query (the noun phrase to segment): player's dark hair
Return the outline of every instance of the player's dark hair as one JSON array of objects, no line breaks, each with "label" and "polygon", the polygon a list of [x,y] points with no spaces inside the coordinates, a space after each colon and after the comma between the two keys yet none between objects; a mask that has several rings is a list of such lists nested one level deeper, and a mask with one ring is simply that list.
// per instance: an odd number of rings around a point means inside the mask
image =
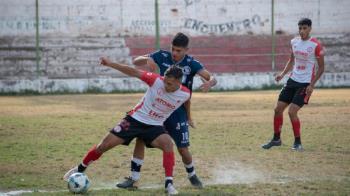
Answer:
[{"label": "player's dark hair", "polygon": [[299,20],[298,25],[299,26],[306,25],[310,27],[312,26],[312,21],[308,18],[303,18]]},{"label": "player's dark hair", "polygon": [[187,48],[189,43],[189,38],[184,34],[180,32],[178,33],[177,33],[174,37],[172,41],[172,45],[178,47],[180,47]]},{"label": "player's dark hair", "polygon": [[172,77],[176,79],[181,79],[183,75],[183,72],[181,68],[175,65],[170,66],[165,72],[164,75],[167,77]]}]

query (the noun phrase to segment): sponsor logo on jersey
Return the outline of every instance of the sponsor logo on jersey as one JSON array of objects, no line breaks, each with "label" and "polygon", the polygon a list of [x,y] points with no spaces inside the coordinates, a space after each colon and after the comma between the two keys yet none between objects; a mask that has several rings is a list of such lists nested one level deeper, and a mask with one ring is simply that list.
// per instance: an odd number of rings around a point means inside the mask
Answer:
[{"label": "sponsor logo on jersey", "polygon": [[163,119],[164,117],[164,116],[152,110],[150,110],[148,114],[150,114],[148,115],[154,118]]},{"label": "sponsor logo on jersey", "polygon": [[297,51],[299,50],[295,51],[295,55],[298,56],[302,57],[307,58],[309,54],[308,53],[303,51]]},{"label": "sponsor logo on jersey", "polygon": [[154,100],[156,100],[156,102],[160,103],[160,104],[172,109],[175,109],[176,107],[177,106],[173,105],[170,103],[164,100],[159,97],[158,97]]}]

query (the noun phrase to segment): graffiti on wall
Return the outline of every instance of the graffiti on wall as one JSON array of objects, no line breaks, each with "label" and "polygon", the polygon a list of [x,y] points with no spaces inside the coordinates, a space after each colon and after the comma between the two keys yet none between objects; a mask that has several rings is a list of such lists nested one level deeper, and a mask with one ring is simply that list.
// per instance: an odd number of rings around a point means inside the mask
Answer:
[{"label": "graffiti on wall", "polygon": [[[155,30],[155,20],[145,20],[139,19],[141,20],[132,20],[131,22],[131,26],[130,24],[129,29],[130,31],[134,31],[141,32],[139,31],[146,32],[154,32]],[[160,20],[159,22],[159,26],[160,28],[163,32],[167,30],[171,27],[171,21],[169,20]]]},{"label": "graffiti on wall", "polygon": [[224,23],[214,24],[209,24],[203,21],[191,18],[186,18],[184,24],[184,28],[189,29],[203,33],[208,34],[223,34],[229,32],[230,32],[251,31],[254,26],[259,27],[266,25],[264,24],[270,21],[269,20],[269,19],[262,20],[260,16],[258,15],[254,15],[253,17],[238,21],[232,21]]}]

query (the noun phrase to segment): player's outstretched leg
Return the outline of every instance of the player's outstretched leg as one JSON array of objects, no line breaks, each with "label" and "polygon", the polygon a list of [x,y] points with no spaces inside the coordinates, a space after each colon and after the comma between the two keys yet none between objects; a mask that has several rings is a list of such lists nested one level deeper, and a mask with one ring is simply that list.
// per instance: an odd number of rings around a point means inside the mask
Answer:
[{"label": "player's outstretched leg", "polygon": [[116,146],[123,143],[125,141],[124,140],[110,133],[108,133],[105,137],[97,146],[95,145],[90,149],[84,157],[82,162],[77,166],[74,167],[67,172],[66,173],[63,177],[63,178],[66,182],[71,174],[78,172],[79,172],[83,173],[89,165],[93,162],[97,160],[101,157],[103,153]]}]

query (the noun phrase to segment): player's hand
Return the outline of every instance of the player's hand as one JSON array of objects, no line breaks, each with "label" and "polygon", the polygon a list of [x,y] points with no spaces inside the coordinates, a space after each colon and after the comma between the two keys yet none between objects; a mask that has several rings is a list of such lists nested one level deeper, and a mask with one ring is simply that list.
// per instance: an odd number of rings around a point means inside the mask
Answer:
[{"label": "player's hand", "polygon": [[196,127],[194,121],[192,119],[188,119],[188,122],[189,126],[195,129]]},{"label": "player's hand", "polygon": [[100,60],[101,61],[100,64],[105,66],[109,66],[112,62],[107,58],[105,57],[101,57]]},{"label": "player's hand", "polygon": [[314,88],[312,85],[308,85],[306,89],[306,94],[307,96],[311,96],[312,93]]},{"label": "player's hand", "polygon": [[211,85],[210,81],[207,81],[201,77],[199,78],[201,79],[203,83],[199,88],[203,91],[201,92],[206,92],[204,93],[208,92],[211,87]]},{"label": "player's hand", "polygon": [[279,74],[275,76],[275,81],[278,82],[284,77],[282,74]]}]

